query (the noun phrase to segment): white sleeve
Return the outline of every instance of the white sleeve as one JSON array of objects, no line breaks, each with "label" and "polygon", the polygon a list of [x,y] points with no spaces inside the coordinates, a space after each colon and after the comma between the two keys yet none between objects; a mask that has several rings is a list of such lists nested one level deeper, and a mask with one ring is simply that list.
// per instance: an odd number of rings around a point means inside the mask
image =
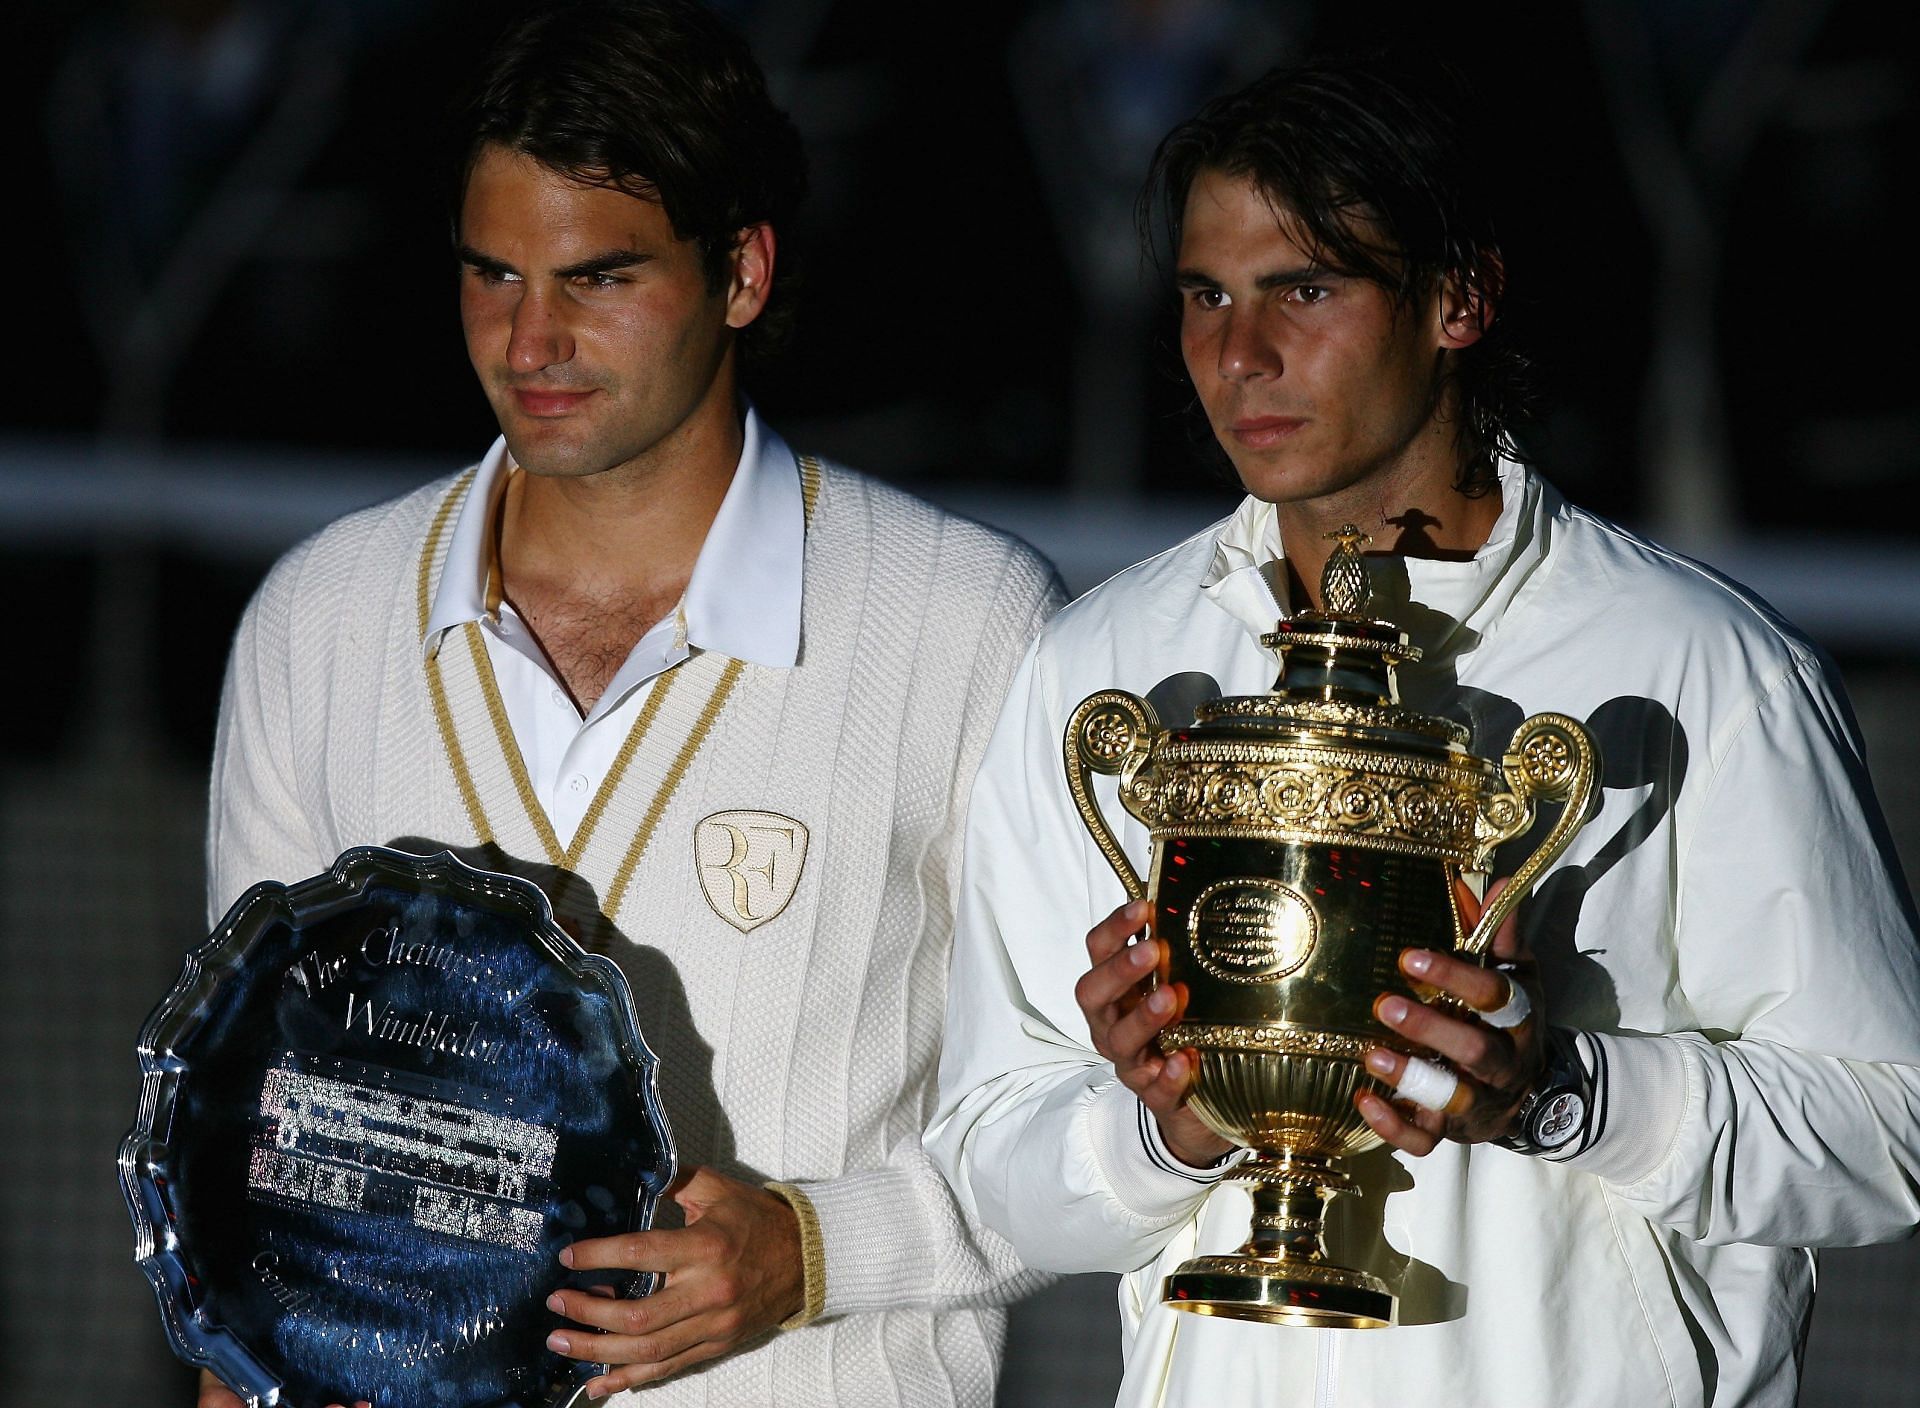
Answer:
[{"label": "white sleeve", "polygon": [[1006,1237],[1028,1265],[1055,1271],[1129,1271],[1147,1263],[1198,1207],[1220,1172],[1184,1169],[1164,1153],[1139,1102],[1092,1047],[1072,989],[1088,965],[1085,931],[1126,899],[1124,891],[1089,838],[1067,793],[1060,754],[1064,714],[1048,685],[1044,635],[1018,672],[972,792],[937,1106],[925,1143],[969,1214]]},{"label": "white sleeve", "polygon": [[1806,660],[1776,683],[1714,763],[1708,799],[1679,863],[1676,928],[1680,984],[1697,1017],[1697,1034],[1599,1036],[1607,1127],[1589,1151],[1568,1162],[1609,1179],[1617,1194],[1648,1218],[1704,1242],[1805,1246],[1856,1246],[1909,1235],[1920,1221],[1920,972],[1912,905],[1870,787],[1854,721],[1815,663]]},{"label": "white sleeve", "polygon": [[230,654],[221,699],[211,777],[206,851],[209,925],[216,925],[245,890],[260,881],[298,882],[316,872],[332,859],[316,839],[299,798],[296,778],[291,606],[306,548],[291,552],[271,573],[245,611]]}]

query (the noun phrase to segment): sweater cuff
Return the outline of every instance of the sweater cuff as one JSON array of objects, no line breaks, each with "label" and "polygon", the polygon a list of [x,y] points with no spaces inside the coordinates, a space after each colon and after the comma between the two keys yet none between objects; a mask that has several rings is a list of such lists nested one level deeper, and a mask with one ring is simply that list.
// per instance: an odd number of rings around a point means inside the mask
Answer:
[{"label": "sweater cuff", "polygon": [[1651,1175],[1668,1154],[1678,1136],[1686,1106],[1688,1086],[1687,1060],[1681,1043],[1659,1035],[1621,1035],[1581,1032],[1577,1046],[1593,1080],[1594,1097],[1589,1132],[1579,1152],[1561,1162],[1621,1186],[1636,1183]]},{"label": "sweater cuff", "polygon": [[795,1186],[813,1213],[818,1249],[821,1287],[819,1315],[836,1316],[926,1303],[932,1271],[925,1220],[910,1179],[898,1169],[886,1168]]},{"label": "sweater cuff", "polygon": [[1117,1080],[1096,1088],[1084,1114],[1094,1161],[1115,1198],[1136,1216],[1156,1221],[1169,1220],[1187,1214],[1233,1164],[1231,1158],[1208,1168],[1196,1168],[1183,1163],[1165,1147],[1156,1120],[1131,1090]]},{"label": "sweater cuff", "polygon": [[783,1331],[797,1329],[819,1318],[824,1312],[826,1300],[827,1272],[823,1238],[817,1213],[807,1194],[792,1184],[771,1182],[764,1185],[765,1189],[786,1203],[793,1211],[798,1225],[802,1256],[804,1284],[802,1308],[777,1327]]}]

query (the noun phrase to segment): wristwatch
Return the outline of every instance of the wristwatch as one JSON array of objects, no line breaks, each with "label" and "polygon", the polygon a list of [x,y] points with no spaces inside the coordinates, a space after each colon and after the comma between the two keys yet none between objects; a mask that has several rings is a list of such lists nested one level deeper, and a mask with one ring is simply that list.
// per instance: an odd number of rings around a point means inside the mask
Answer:
[{"label": "wristwatch", "polygon": [[1574,1032],[1551,1026],[1546,1033],[1546,1064],[1515,1114],[1515,1132],[1491,1142],[1526,1155],[1549,1155],[1569,1150],[1586,1130],[1593,1106],[1593,1081],[1576,1047]]}]

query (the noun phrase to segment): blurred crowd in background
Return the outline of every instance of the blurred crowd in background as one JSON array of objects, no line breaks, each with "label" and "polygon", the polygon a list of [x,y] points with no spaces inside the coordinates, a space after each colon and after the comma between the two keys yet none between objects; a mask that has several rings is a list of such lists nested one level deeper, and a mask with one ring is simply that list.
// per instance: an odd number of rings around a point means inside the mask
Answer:
[{"label": "blurred crowd in background", "polygon": [[[1195,473],[1176,374],[1163,354],[1134,236],[1133,199],[1153,144],[1204,98],[1307,51],[1388,46],[1456,65],[1482,99],[1502,180],[1513,285],[1554,399],[1535,439],[1561,480],[1604,510],[1672,515],[1689,526],[1837,524],[1909,469],[1920,422],[1899,330],[1920,314],[1920,288],[1901,274],[1916,131],[1915,55],[1896,8],[1854,0],[1592,0],[1447,6],[1266,0],[1080,0],[919,8],[873,0],[728,0],[809,142],[815,181],[797,242],[807,257],[802,343],[760,378],[760,397],[777,415],[867,424],[881,473],[1123,490],[1184,485]],[[443,116],[460,74],[509,8],[498,0],[25,0],[11,8],[12,310],[33,389],[0,409],[0,431],[419,450],[469,459],[491,431],[453,326]],[[1660,486],[1671,462],[1699,480],[1691,508]]]},{"label": "blurred crowd in background", "polygon": [[[1916,525],[1895,509],[1920,445],[1914,358],[1903,330],[1920,320],[1920,283],[1904,275],[1920,56],[1893,8],[1857,0],[1591,0],[1451,6],[1299,0],[1049,0],[940,9],[866,0],[723,0],[749,35],[812,153],[812,198],[782,248],[802,284],[800,335],[790,355],[752,373],[753,392],[792,440],[908,484],[1006,485],[1092,497],[1218,490],[1223,481],[1169,346],[1168,303],[1136,241],[1133,198],[1157,137],[1206,97],[1306,52],[1388,47],[1450,63],[1478,96],[1504,215],[1513,294],[1503,312],[1535,348],[1544,399],[1525,440],[1551,476],[1579,500],[1700,552],[1742,533],[1809,530],[1911,540]],[[0,444],[82,443],[133,455],[160,446],[327,449],[470,462],[494,431],[466,365],[454,316],[445,115],[462,73],[511,7],[500,0],[20,0],[1,97],[11,134],[11,395],[0,406]],[[68,561],[35,560],[34,580],[68,580],[76,611],[90,573]],[[204,691],[179,706],[205,724]]]}]

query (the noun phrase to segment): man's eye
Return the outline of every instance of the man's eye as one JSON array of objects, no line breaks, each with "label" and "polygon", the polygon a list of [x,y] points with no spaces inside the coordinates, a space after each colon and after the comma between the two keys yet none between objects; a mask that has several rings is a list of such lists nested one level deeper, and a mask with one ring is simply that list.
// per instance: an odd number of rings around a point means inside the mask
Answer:
[{"label": "man's eye", "polygon": [[1209,310],[1220,309],[1229,306],[1230,300],[1222,289],[1198,289],[1193,291],[1193,300],[1196,306]]},{"label": "man's eye", "polygon": [[1331,290],[1325,286],[1309,285],[1300,285],[1293,290],[1294,301],[1306,304],[1316,304],[1323,301],[1331,295]]},{"label": "man's eye", "polygon": [[592,289],[609,289],[623,285],[627,280],[616,275],[604,272],[584,275],[579,280],[581,286]]},{"label": "man's eye", "polygon": [[508,271],[470,266],[469,271],[482,285],[497,286],[518,282],[518,276]]}]

